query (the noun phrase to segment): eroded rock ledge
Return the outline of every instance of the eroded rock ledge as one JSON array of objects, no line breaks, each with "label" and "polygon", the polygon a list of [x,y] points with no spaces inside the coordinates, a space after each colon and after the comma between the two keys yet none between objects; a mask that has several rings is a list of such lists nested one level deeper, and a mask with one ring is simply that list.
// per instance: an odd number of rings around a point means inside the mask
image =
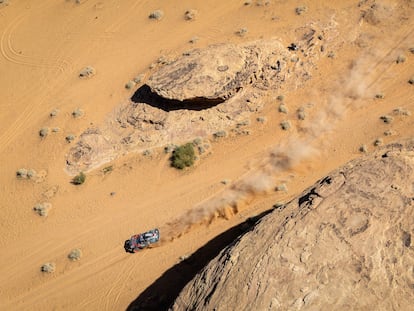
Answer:
[{"label": "eroded rock ledge", "polygon": [[397,144],[384,148],[379,152],[351,162],[317,183],[283,208],[276,210],[261,220],[252,231],[248,232],[235,243],[223,251],[186,286],[176,300],[171,310],[234,310],[237,305],[237,310],[317,310],[321,309],[340,310],[356,309],[385,310],[409,310],[414,302],[414,250],[411,240],[414,233],[414,187],[414,142],[405,145]]},{"label": "eroded rock ledge", "polygon": [[264,96],[274,95],[283,83],[291,83],[293,88],[309,79],[314,66],[319,57],[317,31],[310,26],[298,42],[301,47],[300,55],[304,57],[300,62],[296,51],[289,51],[286,46],[276,39],[260,40],[238,45],[232,44],[221,44],[190,51],[175,59],[160,63],[151,75],[138,89],[128,102],[115,109],[106,122],[97,129],[89,129],[83,133],[77,143],[70,151],[66,159],[68,173],[74,174],[82,170],[87,171],[126,153],[171,144],[178,144],[199,137],[205,137],[219,131],[234,129],[241,132],[237,127],[248,123],[252,114],[260,112],[264,104]]}]

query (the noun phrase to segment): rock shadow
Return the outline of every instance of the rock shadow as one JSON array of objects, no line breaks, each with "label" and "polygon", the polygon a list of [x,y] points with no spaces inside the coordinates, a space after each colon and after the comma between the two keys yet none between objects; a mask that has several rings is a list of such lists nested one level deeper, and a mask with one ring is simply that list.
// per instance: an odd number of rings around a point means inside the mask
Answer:
[{"label": "rock shadow", "polygon": [[253,229],[260,219],[272,212],[274,207],[256,216],[252,217],[240,224],[231,228],[225,232],[219,235],[198,250],[188,258],[169,269],[158,279],[145,290],[128,306],[127,311],[157,311],[168,310],[172,305],[181,291],[193,278],[203,268],[224,249],[229,246],[234,242],[243,234]]},{"label": "rock shadow", "polygon": [[132,101],[137,104],[144,103],[149,105],[163,110],[167,112],[177,110],[182,110],[182,109],[198,111],[208,109],[224,102],[226,100],[222,98],[207,99],[209,98],[198,97],[182,101],[178,100],[167,99],[163,97],[152,91],[148,85],[144,84],[137,90],[131,98]]}]

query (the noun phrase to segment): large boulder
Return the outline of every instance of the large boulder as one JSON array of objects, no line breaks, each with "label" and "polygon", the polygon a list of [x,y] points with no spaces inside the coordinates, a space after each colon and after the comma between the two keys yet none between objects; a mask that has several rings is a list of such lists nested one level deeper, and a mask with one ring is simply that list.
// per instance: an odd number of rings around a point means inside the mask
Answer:
[{"label": "large boulder", "polygon": [[414,186],[414,145],[408,143],[407,147],[397,144],[388,147],[376,154],[355,160],[318,182],[299,197],[265,217],[249,232],[232,245],[223,251],[211,262],[184,288],[172,307],[172,310],[323,310],[411,310],[414,302],[414,250],[412,239],[414,232]]},{"label": "large boulder", "polygon": [[289,54],[284,46],[277,40],[263,40],[240,45],[230,44],[221,44],[202,49],[198,49],[185,53],[174,61],[169,62],[153,73],[146,83],[153,92],[166,99],[181,101],[199,99],[220,99],[225,100],[233,96],[242,88],[259,80],[268,84],[273,80],[285,65]]}]

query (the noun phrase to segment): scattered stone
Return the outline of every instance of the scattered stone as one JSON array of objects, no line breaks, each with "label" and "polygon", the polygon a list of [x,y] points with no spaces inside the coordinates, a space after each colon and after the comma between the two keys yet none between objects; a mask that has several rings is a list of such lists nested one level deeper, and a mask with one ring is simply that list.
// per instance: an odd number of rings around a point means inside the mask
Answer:
[{"label": "scattered stone", "polygon": [[376,99],[384,99],[385,97],[386,96],[382,93],[377,93],[375,96]]},{"label": "scattered stone", "polygon": [[79,76],[81,78],[89,78],[93,77],[96,73],[96,70],[91,66],[87,66],[80,71]]},{"label": "scattered stone", "polygon": [[252,1],[250,0],[248,0],[244,2],[244,5],[247,6],[252,4]]},{"label": "scattered stone", "polygon": [[110,196],[114,196],[116,193],[117,192],[110,192]]},{"label": "scattered stone", "polygon": [[51,273],[55,272],[56,265],[54,264],[56,263],[46,263],[42,265],[40,271],[41,269],[41,272],[47,273]]},{"label": "scattered stone", "polygon": [[231,182],[230,179],[225,179],[220,182],[224,185],[230,184],[229,183]]},{"label": "scattered stone", "polygon": [[49,216],[48,215],[48,213],[51,208],[52,208],[52,204],[50,203],[45,202],[43,203],[37,203],[33,208],[34,211],[39,215],[43,217]]},{"label": "scattered stone", "polygon": [[81,259],[82,255],[83,255],[81,249],[77,248],[72,250],[71,250],[69,254],[68,253],[68,258],[73,261],[77,261]]},{"label": "scattered stone", "polygon": [[328,59],[329,58],[335,58],[336,55],[335,52],[331,51],[327,54]]},{"label": "scattered stone", "polygon": [[149,16],[150,19],[159,20],[161,20],[163,18],[164,14],[165,13],[161,10],[156,10],[152,12],[151,12]]},{"label": "scattered stone", "polygon": [[386,136],[390,136],[395,135],[395,132],[392,130],[388,130],[384,132],[385,137]]},{"label": "scattered stone", "polygon": [[267,119],[265,118],[267,117],[257,117],[257,119],[256,120],[261,123],[265,123]]}]

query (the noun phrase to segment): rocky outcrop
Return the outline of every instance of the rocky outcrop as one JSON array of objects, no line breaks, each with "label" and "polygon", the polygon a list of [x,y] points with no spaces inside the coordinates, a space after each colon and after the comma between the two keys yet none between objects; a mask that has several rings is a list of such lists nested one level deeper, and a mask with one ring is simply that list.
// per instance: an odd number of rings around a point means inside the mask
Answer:
[{"label": "rocky outcrop", "polygon": [[72,174],[90,170],[123,154],[171,144],[179,144],[200,137],[206,137],[220,131],[233,131],[236,135],[250,133],[242,127],[249,123],[252,115],[262,111],[266,98],[275,97],[282,83],[294,89],[309,79],[321,52],[317,47],[320,41],[317,37],[320,32],[311,27],[302,27],[297,41],[302,50],[291,51],[277,39],[258,40],[238,45],[232,44],[220,44],[190,51],[174,59],[160,60],[147,80],[136,91],[130,101],[116,108],[106,122],[98,128],[100,134],[87,130],[67,155],[67,171]]},{"label": "rocky outcrop", "polygon": [[289,54],[284,46],[277,40],[264,40],[242,45],[226,44],[215,45],[205,49],[198,49],[185,53],[180,57],[157,70],[149,79],[147,83],[151,90],[163,98],[181,101],[195,99],[220,99],[224,100],[232,97],[241,89],[249,84],[260,84],[267,87],[277,82],[277,76],[286,65]]},{"label": "rocky outcrop", "polygon": [[414,232],[414,187],[414,143],[409,143],[405,146],[398,144],[385,148],[379,153],[355,160],[318,182],[299,197],[265,217],[251,230],[222,252],[199,273],[183,290],[172,306],[172,310],[319,310],[410,310],[414,302],[414,250],[412,239]]}]

